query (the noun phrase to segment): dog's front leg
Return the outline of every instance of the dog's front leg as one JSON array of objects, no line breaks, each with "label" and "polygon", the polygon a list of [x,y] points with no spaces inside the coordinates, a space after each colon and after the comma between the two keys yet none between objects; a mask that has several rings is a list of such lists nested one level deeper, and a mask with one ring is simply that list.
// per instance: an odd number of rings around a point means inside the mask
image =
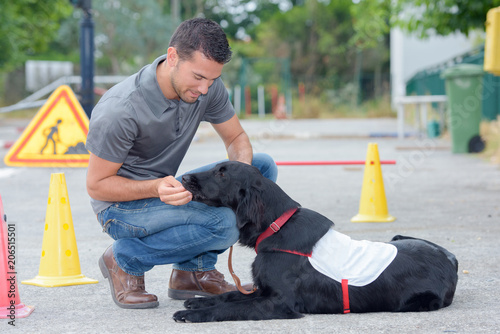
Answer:
[{"label": "dog's front leg", "polygon": [[241,301],[255,298],[261,296],[261,290],[257,290],[251,294],[244,294],[238,291],[233,291],[214,296],[202,298],[190,298],[185,301],[184,305],[186,309],[196,309],[209,307],[217,305],[223,303]]},{"label": "dog's front leg", "polygon": [[252,297],[242,300],[230,302],[220,303],[215,306],[189,310],[179,311],[174,314],[173,319],[177,322],[202,322],[225,321],[248,320],[292,319],[301,318],[301,314],[292,310],[280,297],[261,296],[259,297]]}]

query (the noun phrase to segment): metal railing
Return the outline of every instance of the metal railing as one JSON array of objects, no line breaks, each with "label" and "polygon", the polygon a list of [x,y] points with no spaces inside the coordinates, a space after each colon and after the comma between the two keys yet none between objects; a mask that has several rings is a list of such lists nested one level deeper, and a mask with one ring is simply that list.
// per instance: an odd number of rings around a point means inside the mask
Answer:
[{"label": "metal railing", "polygon": [[427,95],[423,96],[403,96],[395,98],[395,103],[397,111],[397,132],[399,140],[405,138],[405,109],[406,105],[416,105],[415,120],[419,135],[423,132],[422,128],[425,129],[427,125],[428,107],[429,103],[438,103],[439,124],[441,129],[443,129],[446,121],[445,116],[445,104],[447,101],[447,95]]},{"label": "metal railing", "polygon": [[[41,107],[47,100],[42,98],[54,91],[58,87],[62,85],[81,84],[81,76],[65,76],[56,80],[27,97],[13,105],[8,106],[0,108],[0,113],[5,113],[18,110]],[[128,76],[94,76],[94,83],[101,84],[115,84],[124,80]]]}]

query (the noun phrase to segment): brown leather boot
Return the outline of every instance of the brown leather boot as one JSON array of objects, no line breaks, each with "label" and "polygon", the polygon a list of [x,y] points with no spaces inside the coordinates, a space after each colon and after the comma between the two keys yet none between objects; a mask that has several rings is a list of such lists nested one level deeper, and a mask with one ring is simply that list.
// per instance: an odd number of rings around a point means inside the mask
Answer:
[{"label": "brown leather boot", "polygon": [[[197,296],[209,296],[218,295],[227,292],[237,290],[236,286],[229,283],[224,280],[224,275],[215,269],[210,271],[185,271],[173,269],[171,275],[169,282],[168,296],[173,299],[178,299],[183,300]],[[248,290],[251,290],[252,284],[248,284],[243,287]]]},{"label": "brown leather boot", "polygon": [[135,276],[125,273],[117,264],[113,255],[112,247],[110,246],[104,253],[99,260],[99,266],[104,277],[108,279],[110,284],[111,294],[114,302],[120,307],[128,309],[140,309],[157,307],[159,304],[157,296],[148,293],[145,289],[144,276]]}]

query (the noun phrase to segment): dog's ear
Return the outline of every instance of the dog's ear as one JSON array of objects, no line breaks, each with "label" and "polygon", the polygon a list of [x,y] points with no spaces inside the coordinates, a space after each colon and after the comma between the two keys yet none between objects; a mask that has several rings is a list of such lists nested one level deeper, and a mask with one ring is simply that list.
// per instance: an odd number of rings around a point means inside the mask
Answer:
[{"label": "dog's ear", "polygon": [[238,228],[242,228],[244,226],[249,223],[255,224],[258,230],[263,220],[264,212],[264,204],[261,198],[257,191],[245,189],[240,189],[238,194],[239,196],[239,202],[237,208],[235,212],[237,219]]}]

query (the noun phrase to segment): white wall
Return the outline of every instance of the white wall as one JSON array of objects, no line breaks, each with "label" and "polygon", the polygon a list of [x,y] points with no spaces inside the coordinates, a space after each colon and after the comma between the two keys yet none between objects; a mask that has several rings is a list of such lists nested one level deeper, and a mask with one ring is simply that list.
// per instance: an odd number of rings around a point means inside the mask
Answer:
[{"label": "white wall", "polygon": [[444,37],[442,36],[433,36],[423,40],[403,32],[399,29],[391,29],[391,80],[392,99],[393,103],[396,96],[405,96],[406,81],[408,80],[419,71],[446,61],[466,52],[474,48],[473,41],[475,37],[468,38],[461,34],[455,34]]},{"label": "white wall", "polygon": [[60,77],[73,75],[73,63],[68,61],[39,61],[27,60],[25,66],[26,88],[27,91],[32,92],[42,88]]}]

